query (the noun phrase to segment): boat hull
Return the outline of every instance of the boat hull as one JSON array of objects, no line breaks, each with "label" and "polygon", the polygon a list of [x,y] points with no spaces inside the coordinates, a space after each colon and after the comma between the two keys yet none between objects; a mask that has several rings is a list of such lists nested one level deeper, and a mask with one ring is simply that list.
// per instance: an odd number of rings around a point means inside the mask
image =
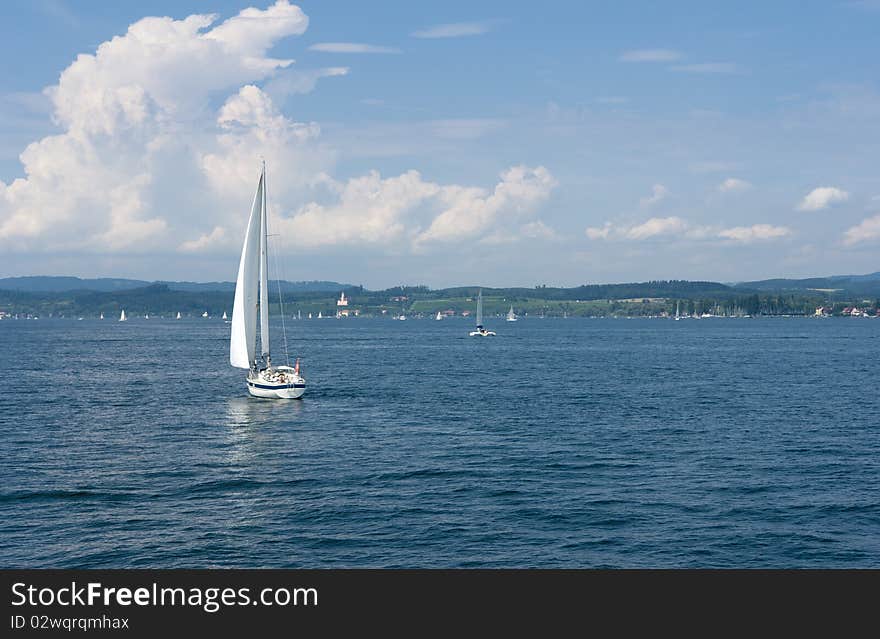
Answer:
[{"label": "boat hull", "polygon": [[[255,397],[273,399],[298,399],[302,397],[305,391],[305,379],[291,368],[286,366],[282,366],[272,370],[277,379],[267,379],[265,371],[256,376],[250,376],[246,379],[249,394]],[[281,377],[287,379],[278,379],[277,373],[281,373]]]},{"label": "boat hull", "polygon": [[497,334],[493,331],[473,331],[469,333],[469,336],[479,336],[483,337],[494,336]]},{"label": "boat hull", "polygon": [[273,399],[300,399],[303,395],[305,391],[305,383],[299,384],[285,384],[273,385],[255,382],[248,380],[247,384],[249,394],[255,397]]}]

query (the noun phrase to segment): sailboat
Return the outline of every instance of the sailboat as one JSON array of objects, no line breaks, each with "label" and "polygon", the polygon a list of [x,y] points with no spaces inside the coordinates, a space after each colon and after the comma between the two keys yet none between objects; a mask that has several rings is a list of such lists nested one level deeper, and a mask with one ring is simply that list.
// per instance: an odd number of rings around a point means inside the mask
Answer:
[{"label": "sailboat", "polygon": [[318,319],[322,319],[323,318],[322,313],[320,310],[318,314]]},{"label": "sailboat", "polygon": [[[254,397],[289,399],[301,398],[305,391],[305,380],[300,374],[298,359],[295,366],[273,366],[270,354],[268,285],[268,263],[266,169],[263,163],[244,239],[235,291],[230,342],[230,362],[233,367],[248,369],[247,384],[249,393]],[[261,352],[259,360],[256,353],[258,316],[260,327]],[[285,354],[287,349],[285,332]]]},{"label": "sailboat", "polygon": [[100,315],[99,319],[102,320],[104,319],[104,315],[102,311],[100,314]]},{"label": "sailboat", "polygon": [[441,320],[444,318],[439,310],[436,315],[435,320]]},{"label": "sailboat", "polygon": [[486,330],[482,325],[483,317],[483,307],[482,292],[480,288],[477,300],[476,323],[476,330],[469,333],[469,336],[496,336],[495,332]]},{"label": "sailboat", "polygon": [[147,314],[149,313],[145,314],[144,318],[147,320],[149,319],[149,314]]},{"label": "sailboat", "polygon": [[517,318],[513,310],[513,309],[512,305],[511,305],[506,318],[506,321],[510,322],[514,322],[517,321]]},{"label": "sailboat", "polygon": [[675,318],[674,316],[675,321],[679,321],[681,319],[680,312],[680,302],[677,302],[676,307]]},{"label": "sailboat", "polygon": [[127,320],[124,309],[121,310],[121,314],[119,320],[120,321],[125,321]]},{"label": "sailboat", "polygon": [[308,319],[312,319],[313,317],[312,318],[312,313],[309,313],[308,315]]},{"label": "sailboat", "polygon": [[222,317],[223,320],[228,320],[226,312],[224,310]]},{"label": "sailboat", "polygon": [[176,315],[176,319],[179,320],[181,319],[181,313],[178,311]]},{"label": "sailboat", "polygon": [[206,310],[202,315],[203,318],[208,318],[209,316],[208,312]]}]

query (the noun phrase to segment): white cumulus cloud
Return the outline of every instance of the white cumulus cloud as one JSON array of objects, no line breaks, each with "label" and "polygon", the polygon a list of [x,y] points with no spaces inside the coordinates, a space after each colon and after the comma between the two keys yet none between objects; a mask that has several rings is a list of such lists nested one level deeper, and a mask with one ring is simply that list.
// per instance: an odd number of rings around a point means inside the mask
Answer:
[{"label": "white cumulus cloud", "polygon": [[791,229],[781,226],[775,226],[768,224],[758,224],[747,227],[743,226],[723,229],[716,234],[720,238],[745,243],[782,238],[791,234]]},{"label": "white cumulus cloud", "polygon": [[725,193],[743,191],[750,189],[752,186],[749,182],[736,178],[728,178],[721,183],[718,187],[718,191]]},{"label": "white cumulus cloud", "polygon": [[836,187],[820,187],[813,190],[802,200],[797,209],[803,211],[815,211],[824,209],[835,203],[846,201],[849,197],[849,193]]},{"label": "white cumulus cloud", "polygon": [[859,224],[848,229],[844,232],[843,241],[844,245],[853,245],[865,242],[880,240],[880,214],[864,220]]},{"label": "white cumulus cloud", "polygon": [[669,191],[663,184],[655,184],[652,188],[652,195],[640,199],[640,205],[643,207],[649,207],[660,202],[662,200],[668,195]]}]

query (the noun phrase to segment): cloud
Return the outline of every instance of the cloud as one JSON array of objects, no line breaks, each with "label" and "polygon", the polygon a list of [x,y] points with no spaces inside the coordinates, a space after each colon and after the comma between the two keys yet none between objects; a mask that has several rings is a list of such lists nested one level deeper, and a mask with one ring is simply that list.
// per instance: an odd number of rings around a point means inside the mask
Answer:
[{"label": "cloud", "polygon": [[199,253],[227,243],[227,235],[226,231],[223,227],[217,226],[209,233],[205,234],[194,240],[186,241],[180,244],[179,249],[182,252]]},{"label": "cloud", "polygon": [[766,224],[758,224],[748,227],[735,227],[721,230],[716,234],[720,238],[745,243],[775,239],[787,236],[792,233],[791,229],[785,227]]},{"label": "cloud", "polygon": [[797,210],[804,211],[815,211],[824,209],[835,203],[846,201],[849,197],[849,193],[836,187],[820,187],[811,191],[801,202],[797,207]]},{"label": "cloud", "polygon": [[681,218],[674,216],[663,218],[652,218],[641,224],[632,227],[624,232],[625,239],[640,240],[651,238],[660,235],[679,234],[687,227],[686,223]]},{"label": "cloud", "polygon": [[501,180],[490,193],[478,189],[466,187],[445,187],[439,194],[445,209],[432,221],[428,229],[418,235],[415,242],[419,245],[430,242],[447,242],[476,236],[492,226],[498,216],[502,214],[509,218],[515,218],[519,214],[526,213],[547,197],[558,182],[545,167],[530,168],[522,165],[512,167],[501,174]]},{"label": "cloud", "polygon": [[[91,256],[148,255],[197,255],[237,251],[258,178],[261,156],[267,163],[271,231],[286,248],[309,249],[339,246],[367,250],[378,247],[396,254],[508,234],[527,239],[553,239],[554,231],[534,216],[557,183],[546,167],[521,165],[508,168],[493,185],[465,185],[427,181],[414,169],[384,178],[376,171],[344,179],[332,178],[337,153],[321,138],[321,129],[316,122],[300,121],[282,112],[278,98],[312,91],[318,79],[347,75],[347,67],[298,70],[292,60],[271,58],[267,53],[282,38],[303,34],[309,19],[287,0],[279,0],[265,9],[250,8],[218,24],[212,15],[193,15],[180,19],[147,17],[131,24],[125,32],[99,45],[94,53],[79,55],[45,93],[59,132],[34,141],[20,154],[25,176],[0,185],[0,251],[6,254]],[[435,137],[454,140],[473,139],[507,124],[502,120],[435,120],[424,125]]]},{"label": "cloud", "polygon": [[[557,182],[544,167],[515,166],[502,173],[500,181],[490,193],[481,188],[439,184],[423,180],[417,171],[412,170],[398,176],[383,179],[377,171],[340,183],[334,181],[335,201],[329,204],[309,203],[279,224],[289,229],[289,236],[294,245],[312,248],[335,245],[384,245],[397,244],[402,247],[420,249],[432,242],[442,243],[466,239],[475,239],[494,230],[498,217],[505,214],[505,222],[533,209],[536,204],[545,198]],[[547,235],[548,228],[536,223],[520,228],[524,234]],[[418,220],[426,220],[428,228],[421,231]]]},{"label": "cloud", "polygon": [[665,198],[669,192],[665,186],[661,184],[655,184],[652,188],[652,195],[640,199],[640,206],[645,207],[650,207],[656,204]]},{"label": "cloud", "polygon": [[333,42],[327,43],[319,43],[308,46],[309,50],[322,52],[335,53],[360,54],[399,54],[403,52],[398,48],[358,43]]},{"label": "cloud", "polygon": [[338,77],[348,75],[350,69],[346,67],[329,67],[325,68],[307,70],[287,69],[278,73],[262,88],[273,100],[279,102],[290,95],[311,93],[315,88],[319,79],[331,77]]},{"label": "cloud", "polygon": [[723,193],[736,192],[748,190],[753,186],[747,181],[735,178],[728,178],[721,183],[718,187],[718,191]]},{"label": "cloud", "polygon": [[743,69],[739,65],[732,63],[698,63],[694,64],[674,65],[669,67],[669,71],[701,74],[733,74],[742,73]]},{"label": "cloud", "polygon": [[849,246],[864,242],[880,240],[880,215],[875,216],[864,220],[861,223],[846,230],[843,235],[843,243]]},{"label": "cloud", "polygon": [[411,37],[428,39],[445,38],[451,38],[486,34],[489,30],[488,24],[477,22],[462,22],[460,23],[441,24],[433,26],[423,30],[419,30],[411,33]]},{"label": "cloud", "polygon": [[767,224],[758,224],[747,227],[722,228],[709,226],[692,226],[685,220],[676,216],[662,218],[656,217],[635,225],[616,225],[608,221],[601,227],[588,227],[584,233],[591,240],[643,241],[663,237],[675,239],[685,239],[693,241],[722,240],[743,243],[777,239],[790,235],[792,231],[786,227],[774,226]]},{"label": "cloud", "polygon": [[126,33],[101,44],[94,54],[82,54],[61,73],[57,84],[44,91],[51,102],[52,118],[62,131],[31,143],[20,155],[25,175],[8,185],[0,182],[0,245],[16,251],[43,250],[149,251],[166,241],[189,219],[173,219],[172,214],[193,190],[203,189],[193,158],[221,143],[220,139],[191,125],[204,119],[211,97],[241,83],[260,80],[293,62],[266,57],[266,52],[282,37],[302,34],[309,21],[299,8],[281,0],[264,10],[250,8],[212,28],[215,16],[197,14],[181,19],[146,17],[129,26]]},{"label": "cloud", "polygon": [[684,56],[679,52],[674,50],[658,48],[660,49],[640,49],[627,51],[620,55],[619,61],[624,62],[672,62],[680,59]]}]

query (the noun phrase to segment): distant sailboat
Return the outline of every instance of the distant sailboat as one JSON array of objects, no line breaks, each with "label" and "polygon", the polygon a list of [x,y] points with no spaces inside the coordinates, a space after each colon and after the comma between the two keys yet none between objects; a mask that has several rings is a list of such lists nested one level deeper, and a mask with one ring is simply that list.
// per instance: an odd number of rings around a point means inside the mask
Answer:
[{"label": "distant sailboat", "polygon": [[[248,391],[253,396],[267,398],[294,399],[302,397],[305,390],[305,380],[300,374],[299,360],[295,366],[274,366],[271,361],[269,334],[268,249],[266,176],[265,163],[263,163],[244,239],[236,285],[230,341],[230,364],[235,367],[248,369],[247,382]],[[261,354],[259,361],[256,354],[258,316],[260,327]],[[284,352],[287,353],[286,330]],[[281,309],[282,327],[284,318],[282,305]]]},{"label": "distant sailboat", "polygon": [[209,316],[208,312],[206,310],[202,315],[203,318],[208,318]]},{"label": "distant sailboat", "polygon": [[313,317],[312,318],[312,314],[311,311],[308,315],[308,319],[312,319]]},{"label": "distant sailboat", "polygon": [[680,302],[677,302],[676,307],[675,318],[674,316],[675,321],[679,321],[681,319],[680,312]]},{"label": "distant sailboat", "polygon": [[145,314],[144,318],[147,320],[149,320],[149,314],[147,314],[149,313]]},{"label": "distant sailboat", "polygon": [[127,320],[126,315],[124,309],[121,310],[121,314],[119,320],[120,321],[125,321]]},{"label": "distant sailboat", "polygon": [[297,317],[298,320],[300,320],[302,319],[301,310],[298,310]]},{"label": "distant sailboat", "polygon": [[222,317],[223,320],[227,320],[227,315],[225,311],[224,310]]},{"label": "distant sailboat", "polygon": [[323,313],[319,311],[318,315],[318,319],[319,319],[323,318],[322,314]]},{"label": "distant sailboat", "polygon": [[513,310],[513,309],[512,305],[511,305],[506,318],[506,321],[511,322],[516,322],[517,318]]},{"label": "distant sailboat", "polygon": [[178,311],[176,315],[176,319],[178,320],[181,319],[181,313]]},{"label": "distant sailboat", "polygon": [[104,319],[104,315],[101,311],[99,319],[102,320]]},{"label": "distant sailboat", "polygon": [[441,320],[444,318],[439,310],[436,315],[435,320]]},{"label": "distant sailboat", "polygon": [[480,288],[478,295],[476,315],[476,329],[468,334],[471,336],[496,336],[495,332],[486,330],[483,326],[483,307],[482,292]]}]

